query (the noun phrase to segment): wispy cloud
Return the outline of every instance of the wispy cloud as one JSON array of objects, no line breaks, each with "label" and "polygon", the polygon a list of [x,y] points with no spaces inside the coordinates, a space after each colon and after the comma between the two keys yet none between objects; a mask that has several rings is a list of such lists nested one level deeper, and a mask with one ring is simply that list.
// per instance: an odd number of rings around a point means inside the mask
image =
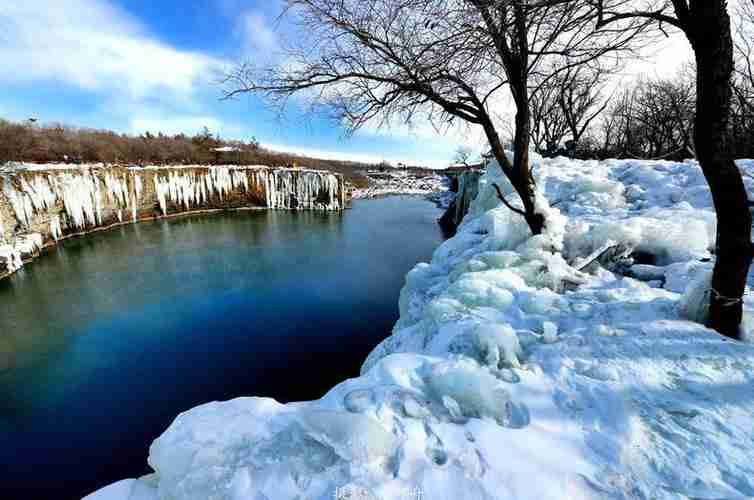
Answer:
[{"label": "wispy cloud", "polygon": [[269,60],[275,56],[280,50],[279,40],[274,28],[274,21],[259,11],[255,10],[245,11],[236,21],[235,35],[241,43],[242,57],[246,58],[263,59]]},{"label": "wispy cloud", "polygon": [[0,58],[6,67],[14,70],[0,72],[0,81],[12,83],[24,83],[36,81],[52,81],[76,86],[83,89],[106,92],[115,89],[137,97],[158,91],[186,94],[192,92],[200,81],[209,79],[214,69],[221,66],[221,62],[203,54],[177,50],[149,35],[143,27],[126,13],[101,0],[30,0],[7,2],[0,8]]},{"label": "wispy cloud", "polygon": [[[280,144],[287,141],[265,121],[274,117],[256,97],[250,97],[246,111],[228,103],[219,104],[220,87],[213,84],[221,73],[242,60],[263,64],[279,62],[278,55],[293,27],[278,19],[283,1],[213,0],[206,7],[209,18],[225,27],[222,43],[207,44],[207,52],[197,49],[187,50],[171,44],[168,32],[157,32],[160,22],[151,27],[148,19],[138,19],[111,0],[0,0],[0,57],[6,69],[0,73],[2,116],[21,120],[33,113],[40,113],[42,121],[58,120],[75,125],[110,128],[122,132],[195,133],[205,126],[227,138],[248,138],[253,134]],[[429,164],[428,158],[448,158],[449,139],[437,140],[434,131],[424,126],[410,130],[400,127],[380,131],[369,127],[341,149],[338,145],[341,128],[329,126],[319,130],[314,148],[273,145],[268,147],[320,157],[373,163],[383,161]],[[287,133],[299,142],[309,144],[297,122]],[[211,55],[225,52],[227,59]],[[293,114],[301,112],[297,102]]]}]

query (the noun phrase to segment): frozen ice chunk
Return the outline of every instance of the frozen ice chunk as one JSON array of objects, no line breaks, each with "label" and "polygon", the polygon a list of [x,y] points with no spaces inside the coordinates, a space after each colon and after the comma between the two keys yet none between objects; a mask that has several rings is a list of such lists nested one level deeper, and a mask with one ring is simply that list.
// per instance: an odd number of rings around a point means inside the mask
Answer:
[{"label": "frozen ice chunk", "polygon": [[520,367],[520,359],[522,352],[518,337],[515,332],[510,326],[491,323],[486,323],[481,325],[477,328],[475,338],[477,346],[482,354],[485,363],[489,366],[496,368],[503,366],[516,367]]},{"label": "frozen ice chunk", "polygon": [[465,305],[458,300],[451,297],[441,296],[431,301],[425,308],[424,314],[438,325],[458,318],[460,315],[468,309]]},{"label": "frozen ice chunk", "polygon": [[444,406],[448,411],[453,419],[458,419],[463,417],[463,413],[461,409],[459,404],[451,396],[443,395],[441,399]]},{"label": "frozen ice chunk", "polygon": [[82,500],[158,500],[157,489],[152,487],[141,480],[133,479],[128,479],[114,483],[87,496]]},{"label": "frozen ice chunk", "polygon": [[448,292],[460,302],[467,306],[486,306],[495,308],[503,312],[510,307],[513,302],[514,298],[512,293],[504,288],[497,287],[488,280],[484,279],[487,276],[478,276],[485,273],[473,273],[463,277],[451,285]]},{"label": "frozen ice chunk", "polygon": [[692,261],[688,261],[669,265],[665,269],[665,283],[664,288],[677,293],[684,293],[690,282],[701,273],[703,273],[712,269],[712,265],[710,262]]},{"label": "frozen ice chunk", "polygon": [[[502,425],[506,425],[510,420],[515,405],[507,405],[510,401],[510,397],[501,381],[472,361],[467,359],[455,361],[439,363],[433,366],[428,378],[427,383],[430,389],[443,403],[454,418],[459,410],[463,417],[474,418],[492,418]],[[517,408],[516,412],[523,411]]]},{"label": "frozen ice chunk", "polygon": [[347,410],[354,413],[360,413],[371,407],[374,403],[374,399],[373,392],[369,389],[359,389],[349,392],[344,399],[344,405]]},{"label": "frozen ice chunk", "polygon": [[430,415],[429,410],[425,407],[414,397],[408,394],[404,399],[403,404],[403,409],[406,415],[410,417],[419,419],[424,418]]},{"label": "frozen ice chunk", "polygon": [[544,342],[550,344],[556,342],[558,337],[558,328],[556,324],[550,321],[546,321],[542,323],[543,337]]},{"label": "frozen ice chunk", "polygon": [[[179,416],[171,426],[151,447],[149,461],[159,479],[159,498],[179,498],[189,500],[205,500],[209,498],[231,498],[234,491],[246,491],[244,498],[257,498],[257,492],[268,495],[272,492],[283,498],[317,498],[319,494],[312,479],[318,475],[343,468],[387,461],[395,453],[400,440],[369,417],[343,411],[302,408],[294,410],[267,399],[243,398],[227,402],[204,405]],[[251,475],[246,477],[244,470],[250,471]]]},{"label": "frozen ice chunk", "polygon": [[339,456],[345,460],[366,463],[392,455],[396,450],[399,444],[398,438],[384,429],[375,421],[368,417],[351,413],[323,410],[304,411],[300,419],[308,433],[316,440],[331,446]]},{"label": "frozen ice chunk", "polygon": [[679,304],[679,311],[682,316],[693,321],[701,323],[705,323],[709,312],[709,303],[711,290],[712,270],[698,273],[695,278],[690,281],[683,295]]},{"label": "frozen ice chunk", "polygon": [[490,252],[486,252],[477,256],[478,259],[491,267],[499,269],[504,269],[512,266],[518,263],[521,259],[520,255],[512,251],[494,251]]}]

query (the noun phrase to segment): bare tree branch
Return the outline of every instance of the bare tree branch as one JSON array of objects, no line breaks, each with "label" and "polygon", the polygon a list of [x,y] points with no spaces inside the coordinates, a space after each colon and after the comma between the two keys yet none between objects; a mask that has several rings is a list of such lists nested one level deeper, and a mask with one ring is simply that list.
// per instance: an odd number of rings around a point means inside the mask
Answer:
[{"label": "bare tree branch", "polygon": [[502,203],[508,208],[512,211],[522,216],[526,217],[525,212],[515,207],[509,203],[506,199],[497,183],[492,183],[493,186],[497,192],[497,196]]}]

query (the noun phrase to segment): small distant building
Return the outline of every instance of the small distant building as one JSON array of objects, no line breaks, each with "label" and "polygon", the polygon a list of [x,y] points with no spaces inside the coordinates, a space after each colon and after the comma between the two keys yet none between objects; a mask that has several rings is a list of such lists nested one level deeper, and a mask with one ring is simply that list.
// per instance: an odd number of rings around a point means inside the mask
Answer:
[{"label": "small distant building", "polygon": [[212,150],[215,155],[215,164],[225,164],[234,163],[241,164],[242,156],[242,149],[238,147],[228,146],[213,148]]}]

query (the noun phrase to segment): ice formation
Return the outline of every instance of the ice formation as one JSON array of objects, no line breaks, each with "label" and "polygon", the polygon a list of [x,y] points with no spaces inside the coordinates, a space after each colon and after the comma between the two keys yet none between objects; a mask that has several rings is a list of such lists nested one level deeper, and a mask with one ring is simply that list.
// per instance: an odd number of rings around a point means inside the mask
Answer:
[{"label": "ice formation", "polygon": [[338,210],[344,207],[345,201],[340,191],[338,178],[333,174],[322,171],[291,169],[271,169],[264,167],[229,167],[222,166],[209,169],[204,173],[197,171],[175,170],[166,175],[159,174],[154,177],[155,188],[162,212],[167,214],[167,202],[171,201],[182,206],[187,210],[205,203],[215,194],[222,199],[234,191],[262,193],[266,207],[274,209],[309,209]]},{"label": "ice formation", "polygon": [[465,215],[469,210],[470,204],[476,197],[478,193],[479,180],[481,176],[481,172],[477,171],[466,171],[461,173],[456,177],[457,181],[457,189],[449,203],[447,205],[448,209],[441,220],[441,224],[449,228],[456,228],[460,223]]},{"label": "ice formation", "polygon": [[[230,196],[243,197],[234,207],[255,203],[271,209],[338,210],[345,208],[346,200],[341,178],[329,172],[303,169],[277,169],[266,167],[215,166],[211,167],[192,166],[130,168],[107,168],[102,165],[88,165],[73,169],[69,166],[16,164],[9,164],[3,169],[2,194],[8,202],[19,225],[19,229],[27,234],[32,230],[39,231],[38,224],[44,224],[47,237],[57,241],[67,234],[80,232],[115,221],[120,223],[137,220],[147,192],[145,182],[149,176],[154,188],[154,198],[163,216],[180,211],[223,207]],[[18,269],[22,260],[15,248],[25,242],[23,235],[14,237],[18,242],[4,245],[0,257],[9,264],[5,267],[10,273]],[[7,226],[0,219],[0,238],[5,238]]]},{"label": "ice formation", "polygon": [[24,236],[15,238],[10,244],[0,244],[0,275],[13,273],[22,267],[25,259],[29,258],[35,255],[42,249],[43,243],[42,235],[38,233],[32,233]]},{"label": "ice formation", "polygon": [[[206,203],[215,195],[222,199],[237,190],[244,192],[255,190],[263,194],[266,208],[339,210],[345,205],[337,177],[329,172],[293,169],[272,169],[265,167],[239,167],[233,166],[199,167],[185,166],[170,168],[155,168],[154,185],[160,207],[164,215],[168,212],[168,201],[177,204],[188,210]],[[55,173],[19,175],[17,185],[8,176],[4,184],[4,191],[20,223],[29,226],[35,213],[51,208],[61,201],[73,227],[81,230],[87,225],[101,224],[104,198],[117,208],[135,210],[144,192],[143,180],[138,168],[127,173],[107,171],[101,177],[92,167],[77,171],[63,171]]]},{"label": "ice formation", "polygon": [[[727,341],[695,320],[701,320],[713,256],[708,252],[716,220],[701,171],[695,163],[626,161],[584,162],[561,159],[535,160],[535,175],[552,208],[539,193],[537,208],[548,217],[544,234],[532,238],[522,218],[499,203],[491,185],[497,182],[513,204],[518,200],[494,163],[480,181],[478,193],[456,236],[439,246],[429,263],[418,264],[408,275],[399,300],[400,318],[391,334],[366,358],[360,376],[340,383],[319,400],[285,405],[264,398],[245,398],[200,406],[181,415],[151,447],[149,462],[155,472],[145,478],[118,483],[86,500],[159,499],[323,499],[342,498],[487,500],[646,498],[666,500],[701,498],[745,499],[754,497],[754,427],[754,344]],[[600,249],[621,248],[581,271],[578,265]],[[745,297],[746,333],[751,339],[752,299]],[[618,254],[626,254],[622,272],[605,269]],[[738,162],[741,168],[754,169],[753,162]],[[753,179],[744,179],[751,192]]]}]

